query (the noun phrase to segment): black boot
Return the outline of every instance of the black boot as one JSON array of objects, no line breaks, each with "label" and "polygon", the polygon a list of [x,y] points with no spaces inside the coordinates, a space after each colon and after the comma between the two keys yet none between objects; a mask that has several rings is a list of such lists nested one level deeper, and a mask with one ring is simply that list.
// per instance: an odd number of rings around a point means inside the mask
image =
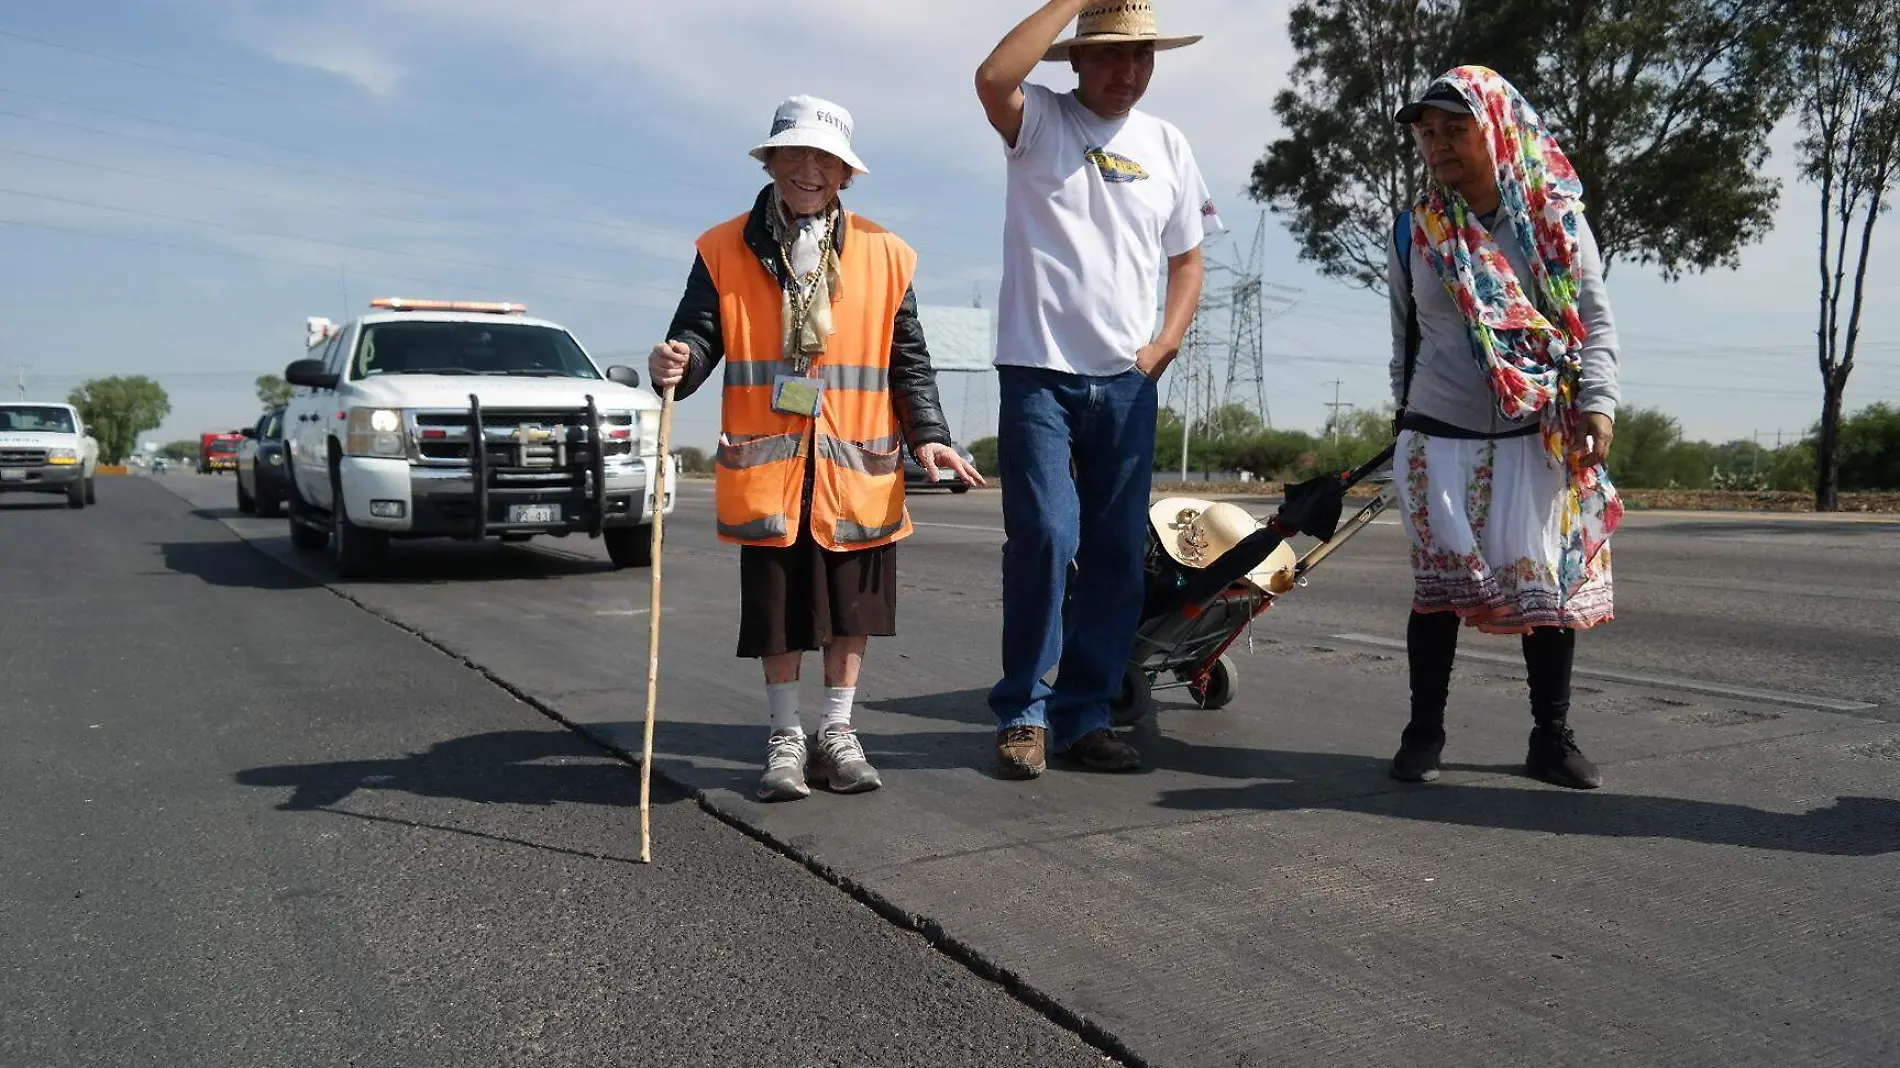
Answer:
[{"label": "black boot", "polygon": [[1435,781],[1440,775],[1440,761],[1446,736],[1442,724],[1412,722],[1402,732],[1401,747],[1391,763],[1390,774],[1393,779],[1403,782],[1416,783]]},{"label": "black boot", "polygon": [[1529,682],[1532,711],[1537,724],[1530,736],[1525,771],[1531,777],[1572,789],[1594,789],[1603,785],[1601,771],[1582,753],[1567,722],[1570,705],[1570,685],[1576,632],[1565,628],[1539,628],[1524,636],[1522,641]]},{"label": "black boot", "polygon": [[1530,776],[1556,785],[1574,789],[1597,789],[1604,783],[1600,771],[1580,750],[1569,727],[1561,721],[1540,723],[1531,733],[1525,770]]},{"label": "black boot", "polygon": [[1413,613],[1408,622],[1407,643],[1411,693],[1411,718],[1402,735],[1401,746],[1390,767],[1390,777],[1403,782],[1429,782],[1438,778],[1445,737],[1444,718],[1460,623],[1455,613]]}]

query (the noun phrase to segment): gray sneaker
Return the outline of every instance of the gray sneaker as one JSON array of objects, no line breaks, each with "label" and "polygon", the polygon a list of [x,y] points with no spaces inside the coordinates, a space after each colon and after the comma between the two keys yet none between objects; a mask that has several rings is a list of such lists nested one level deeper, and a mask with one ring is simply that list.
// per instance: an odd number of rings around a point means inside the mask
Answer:
[{"label": "gray sneaker", "polygon": [[878,773],[868,762],[861,744],[854,730],[847,728],[822,732],[812,737],[811,769],[834,792],[850,794],[875,790],[881,786],[881,779]]},{"label": "gray sneaker", "polygon": [[806,781],[808,754],[806,742],[802,732],[795,731],[774,731],[770,737],[764,773],[758,785],[757,796],[762,801],[796,800],[808,796],[810,791]]}]

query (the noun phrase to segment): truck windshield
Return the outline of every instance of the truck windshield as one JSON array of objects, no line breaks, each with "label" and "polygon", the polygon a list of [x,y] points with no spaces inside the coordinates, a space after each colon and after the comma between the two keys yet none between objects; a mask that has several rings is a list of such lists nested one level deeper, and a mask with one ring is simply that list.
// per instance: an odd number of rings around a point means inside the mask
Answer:
[{"label": "truck windshield", "polygon": [[543,326],[509,323],[412,321],[368,325],[356,356],[355,378],[399,374],[498,375],[600,379],[600,375],[573,339],[564,331]]},{"label": "truck windshield", "polygon": [[0,432],[66,433],[71,434],[76,432],[74,421],[70,412],[65,409],[52,406],[9,404],[0,406]]},{"label": "truck windshield", "polygon": [[228,440],[220,440],[213,443],[211,447],[211,452],[216,453],[234,453],[237,447],[235,442]]}]

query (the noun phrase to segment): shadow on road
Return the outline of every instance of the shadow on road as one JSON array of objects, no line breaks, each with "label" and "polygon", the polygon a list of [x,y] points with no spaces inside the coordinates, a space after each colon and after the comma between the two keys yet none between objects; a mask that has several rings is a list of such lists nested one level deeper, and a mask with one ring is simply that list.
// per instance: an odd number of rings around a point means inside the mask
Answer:
[{"label": "shadow on road", "polygon": [[0,496],[0,512],[15,511],[25,512],[68,509],[70,506],[63,496],[56,497],[49,495],[42,497],[35,495],[36,499],[10,499]]},{"label": "shadow on road", "polygon": [[[1318,809],[1463,827],[1614,838],[1651,838],[1826,856],[1874,856],[1900,851],[1900,799],[1843,795],[1825,807],[1798,815],[1729,803],[1618,793],[1611,767],[1608,787],[1583,794],[1540,785],[1513,786],[1497,783],[1402,786],[1387,778],[1388,758],[1345,754],[1226,748],[1199,748],[1153,736],[1143,739],[1143,753],[1157,767],[1259,781],[1240,786],[1179,789],[1164,792],[1157,805],[1165,809],[1196,812],[1212,811]],[[1448,771],[1494,775],[1523,774],[1520,766],[1447,765]],[[1318,794],[1314,786],[1324,784],[1334,789]]]},{"label": "shadow on road", "polygon": [[[1465,827],[1616,838],[1655,838],[1814,855],[1869,856],[1900,852],[1900,799],[1846,795],[1808,813],[1793,814],[1722,802],[1618,793],[1614,780],[1603,790],[1579,794],[1528,782],[1404,787],[1387,777],[1389,754],[1348,754],[1191,745],[1148,727],[1131,733],[1148,769],[1250,781],[1243,785],[1166,790],[1157,806],[1187,812],[1315,809]],[[907,732],[866,741],[881,767],[993,770],[988,738],[966,732]],[[973,690],[866,703],[882,711],[986,727],[993,723],[985,704],[986,690]],[[1448,771],[1495,776],[1523,775],[1521,766],[1448,765]],[[758,729],[746,729],[740,759],[751,759],[760,742]],[[713,728],[694,728],[707,742],[724,741],[705,734]]]},{"label": "shadow on road", "polygon": [[289,590],[318,588],[321,584],[251,550],[244,542],[234,539],[200,542],[177,542],[159,543],[166,569],[171,573],[193,576],[211,585],[266,590]]},{"label": "shadow on road", "polygon": [[327,810],[361,790],[398,791],[421,796],[495,804],[545,806],[559,803],[625,806],[638,805],[638,777],[632,770],[580,735],[564,730],[490,732],[440,742],[423,751],[397,757],[251,768],[234,776],[241,786],[291,789],[291,795],[276,807],[283,811]]}]

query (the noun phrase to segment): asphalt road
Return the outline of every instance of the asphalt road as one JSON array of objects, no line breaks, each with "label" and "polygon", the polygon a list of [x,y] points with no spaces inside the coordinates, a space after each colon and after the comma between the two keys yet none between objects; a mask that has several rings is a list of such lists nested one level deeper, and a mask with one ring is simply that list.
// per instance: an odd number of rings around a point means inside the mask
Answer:
[{"label": "asphalt road", "polygon": [[9,499],[0,508],[0,723],[0,931],[0,1063],[14,1068],[516,1065],[1091,1065],[1102,1055],[1002,990],[661,785],[652,821],[660,863],[638,864],[637,772],[444,654],[262,555],[149,480],[102,480],[99,508],[76,512]]},{"label": "asphalt road", "polygon": [[[1158,1065],[1891,1064],[1900,1061],[1900,749],[1894,664],[1900,526],[1826,521],[1636,517],[1618,537],[1619,620],[1582,643],[1575,725],[1610,779],[1604,791],[1573,795],[1519,776],[1528,716],[1510,642],[1468,640],[1456,683],[1446,778],[1426,788],[1399,787],[1382,775],[1403,717],[1404,564],[1397,527],[1373,526],[1264,618],[1240,650],[1241,696],[1218,713],[1185,708],[1174,693],[1154,728],[1138,734],[1149,771],[1106,779],[1058,769],[1032,784],[995,781],[983,692],[994,678],[1000,523],[993,494],[916,497],[918,535],[901,550],[900,637],[873,646],[858,720],[887,779],[879,793],[766,807],[749,799],[764,736],[756,668],[731,658],[736,602],[732,553],[712,539],[708,487],[687,486],[668,541],[657,771],[715,814],[802,862],[836,898],[857,899],[1126,1061]],[[585,538],[518,546],[402,545],[386,580],[338,584],[323,557],[291,550],[282,523],[237,516],[229,480],[170,475],[158,481],[198,510],[129,484],[116,508],[238,535],[287,569],[225,577],[237,544],[200,532],[213,548],[163,555],[163,570],[234,593],[319,595],[318,585],[517,694],[519,722],[541,727],[552,714],[610,748],[637,751],[649,595],[644,572],[614,572]],[[699,850],[678,831],[656,826],[656,868],[683,873]],[[468,798],[434,796],[436,823],[467,817]],[[631,812],[601,805],[608,835],[631,835]],[[999,1054],[997,1064],[1060,1063],[1054,1056]],[[374,779],[352,796],[390,801]],[[338,680],[377,693],[394,680]],[[189,702],[198,678],[173,680]]]}]

